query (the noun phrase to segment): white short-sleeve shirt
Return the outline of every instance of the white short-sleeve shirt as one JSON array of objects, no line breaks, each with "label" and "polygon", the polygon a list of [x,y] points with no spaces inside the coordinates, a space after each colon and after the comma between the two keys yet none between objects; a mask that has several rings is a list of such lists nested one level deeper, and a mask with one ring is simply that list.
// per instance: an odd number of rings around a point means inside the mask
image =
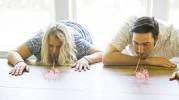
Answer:
[{"label": "white short-sleeve shirt", "polygon": [[[173,26],[173,25],[163,22],[165,21],[157,20],[159,24],[159,38],[155,46],[152,51],[149,55],[149,56],[154,57],[165,57],[170,59],[170,58],[174,57],[178,57],[179,55],[179,30],[175,29]],[[132,33],[130,31],[133,23],[136,21],[137,17],[131,17],[122,25],[114,38],[113,38],[111,43],[115,48],[121,52],[124,50],[130,55],[132,56],[136,56],[136,52],[134,50],[132,46]]]}]

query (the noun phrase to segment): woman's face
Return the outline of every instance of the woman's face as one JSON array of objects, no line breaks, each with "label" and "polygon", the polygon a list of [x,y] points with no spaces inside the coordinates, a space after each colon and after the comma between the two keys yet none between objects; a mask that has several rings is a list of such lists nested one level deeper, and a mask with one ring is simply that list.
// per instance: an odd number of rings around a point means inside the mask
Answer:
[{"label": "woman's face", "polygon": [[48,45],[49,53],[50,61],[52,61],[56,60],[57,62],[58,57],[61,44],[60,39],[59,41],[59,37],[58,39],[55,35],[50,35],[49,38]]}]

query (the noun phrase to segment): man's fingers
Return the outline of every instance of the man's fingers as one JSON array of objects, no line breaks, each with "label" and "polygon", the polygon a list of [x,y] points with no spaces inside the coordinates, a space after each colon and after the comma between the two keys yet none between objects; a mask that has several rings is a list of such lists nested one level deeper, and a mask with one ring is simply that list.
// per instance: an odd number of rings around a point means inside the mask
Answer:
[{"label": "man's fingers", "polygon": [[162,65],[169,68],[176,68],[178,66],[176,64],[169,62],[167,62]]},{"label": "man's fingers", "polygon": [[71,65],[71,68],[75,68],[77,63],[75,63]]},{"label": "man's fingers", "polygon": [[173,63],[172,62],[172,67],[175,68],[177,67],[177,65]]},{"label": "man's fingers", "polygon": [[170,78],[168,79],[171,81],[177,79],[177,72],[173,72]]},{"label": "man's fingers", "polygon": [[170,67],[175,68],[178,66],[176,64],[169,61]]}]

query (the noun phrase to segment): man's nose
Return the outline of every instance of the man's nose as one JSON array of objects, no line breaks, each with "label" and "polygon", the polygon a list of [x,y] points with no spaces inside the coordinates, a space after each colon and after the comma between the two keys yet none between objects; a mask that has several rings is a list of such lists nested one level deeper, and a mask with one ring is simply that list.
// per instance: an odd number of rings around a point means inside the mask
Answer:
[{"label": "man's nose", "polygon": [[144,46],[142,45],[138,45],[138,53],[143,54],[144,52]]}]

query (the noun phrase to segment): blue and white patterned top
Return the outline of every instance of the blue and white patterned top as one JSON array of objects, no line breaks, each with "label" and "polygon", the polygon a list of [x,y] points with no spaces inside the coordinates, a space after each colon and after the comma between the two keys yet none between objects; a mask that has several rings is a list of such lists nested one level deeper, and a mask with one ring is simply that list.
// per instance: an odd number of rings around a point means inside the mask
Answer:
[{"label": "blue and white patterned top", "polygon": [[[89,33],[84,27],[79,24],[75,22],[64,20],[65,21],[60,21],[60,23],[65,25],[70,32],[74,32],[72,34],[72,36],[74,39],[76,47],[77,53],[76,52],[77,59],[79,59],[84,56],[87,55],[91,54],[90,52],[90,48],[92,48],[92,44],[93,44],[91,37]],[[26,42],[26,44],[28,47],[30,51],[37,59],[37,61],[40,61],[41,59],[41,43],[42,37],[44,33],[42,32],[38,32],[35,36]]]}]

